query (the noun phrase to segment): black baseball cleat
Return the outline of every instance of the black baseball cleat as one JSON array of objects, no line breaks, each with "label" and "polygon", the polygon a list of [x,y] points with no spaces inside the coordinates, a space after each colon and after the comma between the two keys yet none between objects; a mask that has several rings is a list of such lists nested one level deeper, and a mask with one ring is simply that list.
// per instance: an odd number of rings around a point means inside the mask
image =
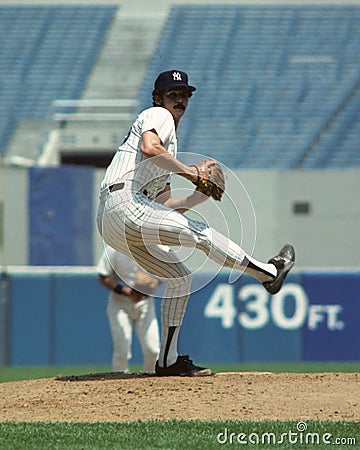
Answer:
[{"label": "black baseball cleat", "polygon": [[197,366],[193,364],[192,360],[189,359],[189,355],[178,355],[177,361],[173,365],[163,368],[158,366],[158,360],[156,363],[155,370],[156,376],[187,376],[191,377],[200,376],[207,376],[212,375],[212,371],[207,368]]},{"label": "black baseball cleat", "polygon": [[289,244],[283,246],[278,255],[270,259],[268,262],[276,266],[277,270],[277,275],[273,281],[269,282],[264,282],[263,285],[268,292],[273,295],[279,292],[287,275],[294,265],[295,261],[295,250],[293,246]]}]

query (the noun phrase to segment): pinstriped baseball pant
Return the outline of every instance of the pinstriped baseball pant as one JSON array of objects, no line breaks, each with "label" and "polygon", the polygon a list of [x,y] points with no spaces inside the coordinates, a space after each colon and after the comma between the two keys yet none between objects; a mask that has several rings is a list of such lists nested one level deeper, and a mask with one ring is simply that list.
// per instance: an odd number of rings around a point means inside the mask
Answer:
[{"label": "pinstriped baseball pant", "polygon": [[244,261],[248,255],[235,243],[204,223],[192,220],[180,213],[148,199],[142,194],[133,194],[125,189],[102,195],[99,207],[97,220],[99,231],[106,243],[117,250],[126,254],[133,258],[147,271],[161,278],[166,284],[166,290],[162,303],[162,321],[164,326],[177,326],[181,325],[190,293],[192,277],[189,271],[169,246],[183,246],[201,249],[220,265],[242,271],[245,270]]}]

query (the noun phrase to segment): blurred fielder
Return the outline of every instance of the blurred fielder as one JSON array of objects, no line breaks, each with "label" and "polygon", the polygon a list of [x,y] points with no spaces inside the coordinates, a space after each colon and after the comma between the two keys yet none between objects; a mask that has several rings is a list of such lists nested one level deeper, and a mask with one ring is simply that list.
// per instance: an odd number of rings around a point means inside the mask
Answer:
[{"label": "blurred fielder", "polygon": [[[162,323],[160,356],[156,364],[156,375],[161,376],[190,376],[211,375],[211,370],[194,365],[188,355],[178,355],[177,347],[178,337],[191,289],[191,273],[179,259],[171,247],[182,246],[200,249],[222,266],[247,273],[260,282],[269,293],[274,294],[280,290],[286,276],[295,263],[295,252],[293,247],[287,243],[268,263],[259,262],[246,253],[240,246],[204,223],[189,219],[183,213],[211,197],[219,201],[225,188],[224,178],[220,164],[210,159],[204,160],[193,166],[186,165],[176,159],[177,151],[176,131],[180,120],[186,110],[189,100],[196,88],[188,84],[188,75],[179,69],[161,73],[156,79],[153,94],[153,106],[140,113],[110,164],[102,181],[97,221],[99,230],[105,242],[115,249],[129,255],[149,272],[161,278],[167,286],[161,308]],[[189,196],[181,199],[172,198],[170,183],[170,173],[175,173],[193,182],[196,186]]]},{"label": "blurred fielder", "polygon": [[143,354],[143,373],[154,373],[155,365],[159,352],[159,331],[155,311],[153,295],[159,283],[157,279],[143,271],[134,260],[123,254],[116,251],[107,245],[99,261],[97,267],[100,283],[110,290],[107,311],[113,346],[112,367],[114,371],[129,372],[129,362],[131,358],[132,332],[134,328],[140,342]]}]

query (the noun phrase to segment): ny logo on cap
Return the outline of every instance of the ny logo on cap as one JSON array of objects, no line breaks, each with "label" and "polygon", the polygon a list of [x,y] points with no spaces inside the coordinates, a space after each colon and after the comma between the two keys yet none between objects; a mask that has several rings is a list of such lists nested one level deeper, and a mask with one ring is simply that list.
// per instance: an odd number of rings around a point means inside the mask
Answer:
[{"label": "ny logo on cap", "polygon": [[173,72],[172,74],[174,82],[175,81],[182,81],[181,74],[180,72]]}]

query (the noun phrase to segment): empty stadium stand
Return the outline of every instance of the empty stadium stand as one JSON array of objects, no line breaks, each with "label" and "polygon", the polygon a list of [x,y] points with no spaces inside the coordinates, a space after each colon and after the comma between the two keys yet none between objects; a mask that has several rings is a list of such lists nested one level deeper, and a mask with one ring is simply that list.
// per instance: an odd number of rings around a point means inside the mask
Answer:
[{"label": "empty stadium stand", "polygon": [[189,72],[191,83],[198,87],[179,129],[179,150],[199,152],[213,157],[233,167],[244,168],[342,168],[360,166],[359,146],[360,62],[360,7],[354,5],[176,5],[171,8],[139,95],[139,104],[144,107],[149,106],[152,81],[160,71],[178,67]]},{"label": "empty stadium stand", "polygon": [[[244,168],[337,168],[358,167],[360,163],[359,151],[360,43],[358,36],[360,21],[360,5],[300,5],[220,4],[174,5],[170,10],[139,93],[140,108],[151,106],[152,81],[160,71],[177,67],[189,71],[191,82],[198,87],[179,130],[179,151],[194,151],[212,156],[233,167]],[[0,6],[0,158],[14,132],[21,122],[26,130],[31,130],[34,122],[42,122],[53,99],[80,99],[118,7],[98,5],[49,6]],[[101,92],[101,79],[96,79],[97,92]],[[127,77],[135,80],[133,65]]]},{"label": "empty stadium stand", "polygon": [[44,118],[52,101],[56,99],[80,98],[86,81],[102,46],[105,35],[118,7],[105,5],[27,6],[0,6],[0,157],[4,150],[19,120],[40,120]]}]

